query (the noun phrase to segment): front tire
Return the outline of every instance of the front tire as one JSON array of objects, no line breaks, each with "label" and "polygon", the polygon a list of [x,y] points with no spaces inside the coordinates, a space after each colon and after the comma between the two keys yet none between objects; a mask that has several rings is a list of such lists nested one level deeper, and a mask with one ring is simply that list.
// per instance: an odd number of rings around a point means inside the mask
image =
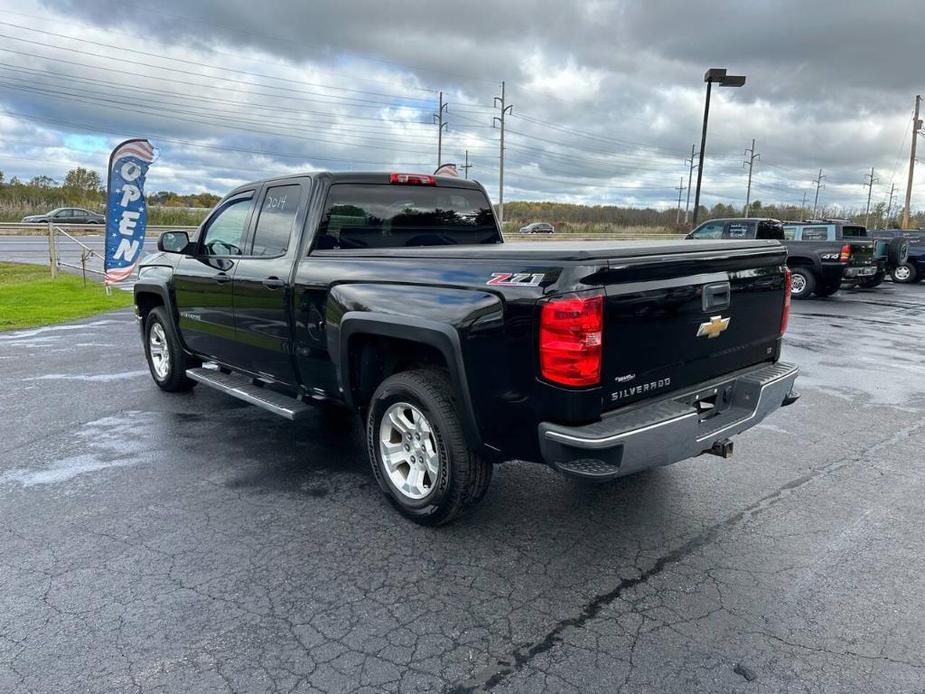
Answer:
[{"label": "front tire", "polygon": [[367,446],[373,473],[380,487],[399,512],[420,525],[434,526],[449,522],[480,501],[491,479],[492,465],[468,448],[450,380],[443,372],[431,369],[421,369],[396,373],[380,383],[371,400],[367,418]]},{"label": "front tire", "polygon": [[791,297],[794,299],[807,299],[812,295],[815,289],[816,285],[815,277],[811,271],[802,267],[794,267],[790,269],[792,274],[791,283]]},{"label": "front tire", "polygon": [[173,325],[164,307],[154,307],[145,318],[144,341],[145,353],[151,375],[155,382],[162,390],[170,392],[188,391],[197,383],[186,376],[186,370],[189,366],[187,357],[181,346]]},{"label": "front tire", "polygon": [[894,282],[903,284],[916,282],[918,279],[918,274],[916,268],[912,264],[907,262],[894,268],[891,272],[891,277]]}]

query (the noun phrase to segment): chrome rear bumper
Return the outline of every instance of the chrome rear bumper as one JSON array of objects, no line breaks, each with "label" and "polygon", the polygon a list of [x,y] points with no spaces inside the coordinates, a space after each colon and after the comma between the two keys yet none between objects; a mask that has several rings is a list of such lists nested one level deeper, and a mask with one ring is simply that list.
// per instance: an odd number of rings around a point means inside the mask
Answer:
[{"label": "chrome rear bumper", "polygon": [[[599,422],[579,427],[572,427],[543,422],[539,426],[540,447],[544,461],[566,474],[597,479],[611,479],[644,469],[671,464],[709,451],[730,437],[755,425],[775,410],[796,400],[793,387],[799,371],[797,366],[781,362],[757,367],[727,378],[707,382],[677,395],[605,415]],[[696,404],[708,400],[716,403],[708,412]]]}]

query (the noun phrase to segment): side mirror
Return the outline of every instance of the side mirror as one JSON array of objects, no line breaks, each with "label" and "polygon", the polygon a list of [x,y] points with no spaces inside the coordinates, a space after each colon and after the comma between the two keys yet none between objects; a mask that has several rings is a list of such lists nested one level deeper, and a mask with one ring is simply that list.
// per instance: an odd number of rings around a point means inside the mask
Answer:
[{"label": "side mirror", "polygon": [[189,235],[183,231],[174,231],[172,232],[165,232],[160,235],[157,242],[157,249],[163,252],[180,254],[185,252],[190,243]]}]

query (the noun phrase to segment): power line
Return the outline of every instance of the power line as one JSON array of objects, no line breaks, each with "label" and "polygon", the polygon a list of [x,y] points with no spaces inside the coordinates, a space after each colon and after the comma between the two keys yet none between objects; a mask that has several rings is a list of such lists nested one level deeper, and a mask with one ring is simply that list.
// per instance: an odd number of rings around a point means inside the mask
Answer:
[{"label": "power line", "polygon": [[[156,70],[169,70],[171,74],[175,73],[205,79],[212,83],[218,81],[236,84],[253,85],[253,83],[237,79],[212,75],[203,75],[197,72],[143,62],[121,57],[117,60],[121,64],[135,65]],[[338,103],[357,105],[358,104],[393,105],[393,101],[383,101],[379,99],[369,99],[328,94],[304,90],[297,90],[316,98],[333,100]],[[0,48],[4,51],[59,62],[72,64],[93,69],[105,69],[131,75],[135,78],[147,77],[136,72],[118,70],[71,61],[42,54],[31,54],[6,48]],[[17,41],[46,48],[98,58],[102,57],[92,52],[69,47],[57,46],[4,34],[0,34],[0,38]],[[391,98],[422,103],[419,107],[402,106],[422,110],[427,109],[426,100],[415,97],[396,96]],[[276,87],[272,85],[257,84],[263,88],[290,93],[294,90],[289,87]]]},{"label": "power line", "polygon": [[[0,20],[0,25],[12,27],[32,32],[65,39],[69,42],[76,42],[111,49],[118,52],[122,61],[121,54],[128,53],[204,68],[211,69],[281,82],[296,84],[300,86],[312,86],[327,89],[361,94],[406,99],[407,95],[371,91],[310,82],[299,79],[294,79],[276,75],[270,75],[205,63],[198,61],[168,56],[162,54],[131,48],[127,46],[109,44],[80,38],[65,34],[38,29]],[[37,43],[40,45],[63,49],[62,47],[49,44]],[[95,57],[107,57],[97,55]],[[422,101],[423,99],[413,98]],[[23,39],[16,40],[27,41]]]}]

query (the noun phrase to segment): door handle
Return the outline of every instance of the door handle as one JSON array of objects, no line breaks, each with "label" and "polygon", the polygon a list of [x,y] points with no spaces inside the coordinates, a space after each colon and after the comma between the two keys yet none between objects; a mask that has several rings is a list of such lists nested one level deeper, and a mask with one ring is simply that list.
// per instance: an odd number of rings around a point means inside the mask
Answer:
[{"label": "door handle", "polygon": [[222,284],[231,281],[232,278],[223,272],[218,272],[214,277],[214,279],[217,283]]},{"label": "door handle", "polygon": [[270,289],[276,289],[281,288],[285,286],[285,281],[275,276],[271,276],[263,280],[263,285]]}]

